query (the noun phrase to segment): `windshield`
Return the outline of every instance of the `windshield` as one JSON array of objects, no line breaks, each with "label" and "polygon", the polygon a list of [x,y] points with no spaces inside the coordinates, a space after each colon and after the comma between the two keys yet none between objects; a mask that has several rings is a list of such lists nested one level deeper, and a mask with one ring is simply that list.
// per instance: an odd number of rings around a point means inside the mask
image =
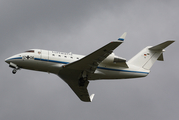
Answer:
[{"label": "windshield", "polygon": [[34,50],[29,50],[27,51],[24,52],[29,52],[34,53]]}]

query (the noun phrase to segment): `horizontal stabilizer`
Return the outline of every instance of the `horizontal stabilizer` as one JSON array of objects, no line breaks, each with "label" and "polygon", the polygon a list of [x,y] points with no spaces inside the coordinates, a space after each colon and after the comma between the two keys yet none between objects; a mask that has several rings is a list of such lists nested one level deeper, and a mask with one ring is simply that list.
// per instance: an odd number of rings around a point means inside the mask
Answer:
[{"label": "horizontal stabilizer", "polygon": [[150,70],[151,66],[152,67],[156,60],[164,61],[162,60],[164,60],[163,57],[163,52],[166,50],[163,50],[175,41],[167,41],[165,42],[164,42],[160,44],[153,46],[154,47],[149,46],[145,48],[136,55],[131,59],[128,62],[128,64],[131,64],[145,69]]},{"label": "horizontal stabilizer", "polygon": [[165,42],[164,42],[155,46],[152,47],[148,49],[152,50],[162,50],[166,48],[168,46],[174,42],[176,41],[167,41]]}]

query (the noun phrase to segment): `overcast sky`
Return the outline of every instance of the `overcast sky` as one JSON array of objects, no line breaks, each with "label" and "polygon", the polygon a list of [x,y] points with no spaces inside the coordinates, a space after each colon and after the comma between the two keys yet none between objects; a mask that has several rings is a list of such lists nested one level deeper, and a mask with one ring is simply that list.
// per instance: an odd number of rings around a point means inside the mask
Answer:
[{"label": "overcast sky", "polygon": [[[179,24],[179,0],[84,0],[9,0],[0,0],[0,64],[1,68],[0,73],[0,120],[73,120],[135,120],[178,120],[179,116],[179,85],[178,64],[179,58],[178,54]],[[124,32],[128,33],[124,43],[115,50],[115,54],[128,60],[145,47],[149,45],[154,45],[169,40],[175,40],[177,41],[167,48],[164,54],[165,62],[156,62],[152,68],[150,73],[147,77],[127,80],[106,80],[90,82],[88,89],[90,94],[94,93],[96,94],[92,103],[85,103],[79,100],[78,98],[63,80],[56,75],[26,70],[20,70],[13,76],[12,69],[3,61],[8,57],[32,48],[38,48],[57,51],[70,52],[78,54],[86,55],[92,52],[106,44],[112,40],[118,39]]]}]

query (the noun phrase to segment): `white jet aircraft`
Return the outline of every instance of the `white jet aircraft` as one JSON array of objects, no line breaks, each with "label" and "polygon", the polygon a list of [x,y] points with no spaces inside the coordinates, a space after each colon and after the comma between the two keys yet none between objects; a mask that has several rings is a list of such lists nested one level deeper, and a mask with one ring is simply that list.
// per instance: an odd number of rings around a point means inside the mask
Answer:
[{"label": "white jet aircraft", "polygon": [[53,73],[57,75],[64,80],[81,100],[87,102],[91,102],[95,94],[89,95],[87,88],[89,81],[93,80],[108,79],[122,79],[133,78],[144,77],[148,75],[152,66],[156,60],[163,61],[163,53],[165,48],[175,41],[167,41],[162,43],[155,46],[149,46],[145,48],[128,61],[126,59],[116,56],[112,51],[119,46],[124,40],[126,33],[124,33],[118,40],[111,42],[90,54],[85,56],[69,53],[52,51],[39,49],[32,49],[16,55],[10,57],[5,60],[13,70],[12,73],[15,74],[20,68],[39,71]]}]

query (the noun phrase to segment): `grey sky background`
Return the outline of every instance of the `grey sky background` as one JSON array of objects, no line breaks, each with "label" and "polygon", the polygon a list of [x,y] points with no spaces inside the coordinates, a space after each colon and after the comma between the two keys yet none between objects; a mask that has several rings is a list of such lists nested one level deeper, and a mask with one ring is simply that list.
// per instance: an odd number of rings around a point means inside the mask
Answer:
[{"label": "grey sky background", "polygon": [[[178,120],[179,116],[179,89],[178,62],[179,58],[178,53],[178,40],[179,18],[178,14],[179,10],[179,1],[177,0],[116,0],[88,0],[84,1],[80,0],[53,0],[49,1],[45,0],[0,0],[0,61],[1,70],[0,71],[0,120],[55,120],[59,119],[63,120],[78,119],[93,120],[107,120],[111,119],[116,120],[168,120]],[[8,57],[32,48],[38,48],[50,50],[69,52],[86,55],[92,52],[106,44],[112,40],[118,39],[124,32],[128,33],[126,37],[125,42],[114,51],[116,55],[126,58],[128,60],[145,47],[149,45],[154,45],[169,40],[175,40],[177,41],[167,48],[164,54],[165,62],[156,62],[152,68],[150,74],[145,78],[122,80],[95,81],[90,82],[88,89],[90,94],[95,93],[94,101],[90,103],[81,102],[65,82],[55,75],[46,73],[23,70],[18,71],[16,75],[11,74],[12,69],[3,61]]]}]

